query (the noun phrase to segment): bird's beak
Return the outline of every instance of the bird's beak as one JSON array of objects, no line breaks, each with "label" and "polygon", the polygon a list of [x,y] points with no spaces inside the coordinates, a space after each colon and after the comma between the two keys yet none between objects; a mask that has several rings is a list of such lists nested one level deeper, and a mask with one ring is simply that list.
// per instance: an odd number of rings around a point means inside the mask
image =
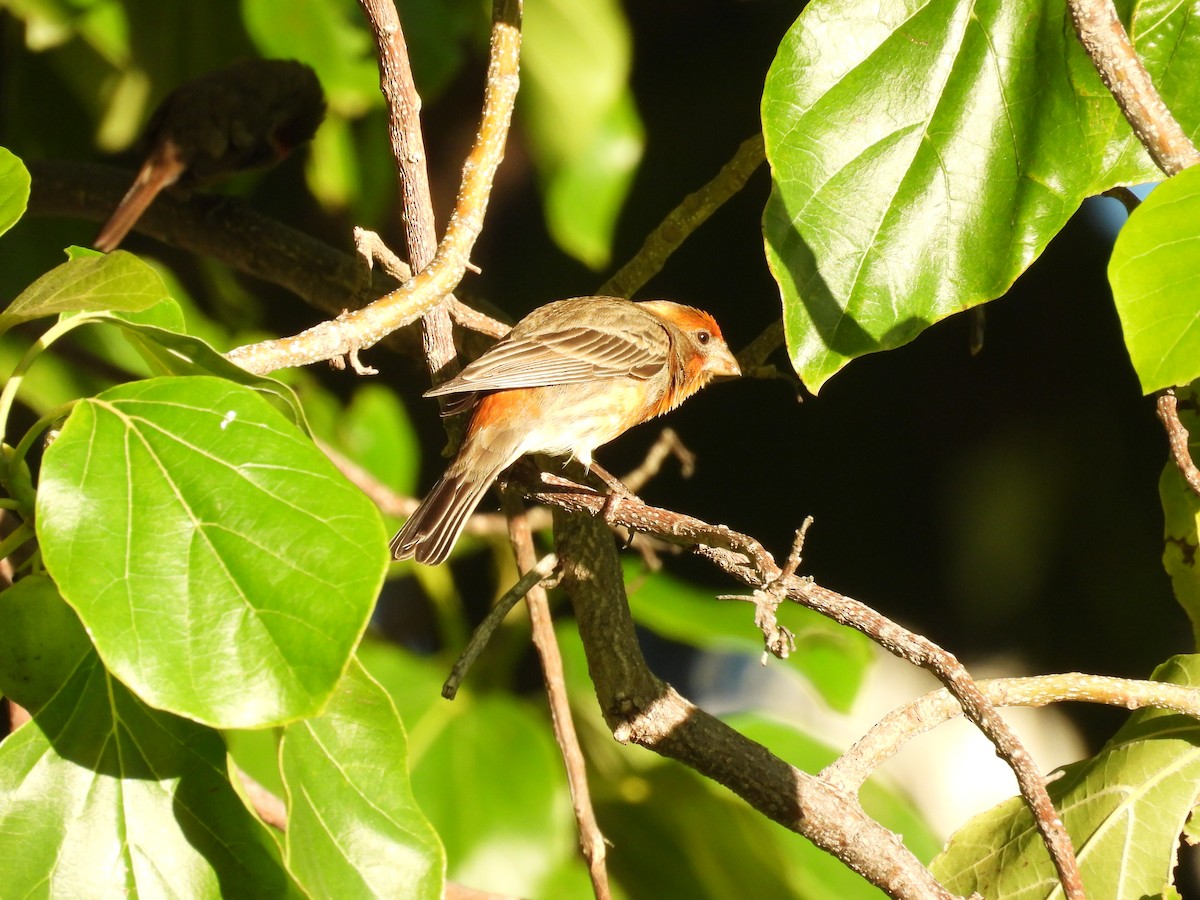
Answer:
[{"label": "bird's beak", "polygon": [[723,345],[711,350],[707,362],[707,368],[714,377],[737,377],[741,375],[741,369],[732,353],[727,346]]}]

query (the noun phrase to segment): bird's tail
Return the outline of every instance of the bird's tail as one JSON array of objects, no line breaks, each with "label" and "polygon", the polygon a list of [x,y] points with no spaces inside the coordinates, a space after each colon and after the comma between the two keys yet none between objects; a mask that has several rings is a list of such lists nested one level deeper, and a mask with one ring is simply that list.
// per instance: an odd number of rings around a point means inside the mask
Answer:
[{"label": "bird's tail", "polygon": [[106,253],[115,250],[149,205],[162,190],[178,181],[186,166],[174,142],[168,139],[162,147],[156,149],[140,170],[136,179],[94,241],[92,246]]},{"label": "bird's tail", "polygon": [[435,565],[444,561],[451,551],[464,527],[467,519],[475,510],[486,491],[511,460],[499,460],[499,464],[481,473],[455,462],[438,483],[434,486],[390,543],[393,558],[399,560],[414,558],[422,564]]}]

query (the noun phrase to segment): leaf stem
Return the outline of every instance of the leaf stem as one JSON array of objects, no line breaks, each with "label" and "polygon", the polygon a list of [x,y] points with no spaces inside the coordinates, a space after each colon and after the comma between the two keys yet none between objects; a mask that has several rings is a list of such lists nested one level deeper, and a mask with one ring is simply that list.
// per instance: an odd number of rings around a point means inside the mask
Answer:
[{"label": "leaf stem", "polygon": [[84,314],[62,319],[49,328],[27,351],[18,363],[0,393],[0,444],[4,441],[7,434],[8,420],[18,390],[27,372],[37,357],[53,343],[76,327],[110,318],[108,313]]},{"label": "leaf stem", "polygon": [[31,524],[23,521],[12,533],[0,541],[0,560],[6,559],[17,549],[34,537],[34,530]]}]

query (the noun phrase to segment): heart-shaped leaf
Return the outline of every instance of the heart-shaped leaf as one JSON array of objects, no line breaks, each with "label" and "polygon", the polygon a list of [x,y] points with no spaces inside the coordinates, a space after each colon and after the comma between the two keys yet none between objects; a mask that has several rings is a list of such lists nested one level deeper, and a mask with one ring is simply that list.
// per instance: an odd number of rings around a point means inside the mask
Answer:
[{"label": "heart-shaped leaf", "polygon": [[5,148],[0,147],[0,235],[9,230],[22,216],[26,210],[30,192],[31,179],[29,173],[20,159]]},{"label": "heart-shaped leaf", "polygon": [[[1086,848],[1080,856],[1081,871],[1090,895],[1112,897],[1157,897],[1172,883],[1176,849],[1180,835],[1200,793],[1200,723],[1189,717],[1157,710],[1138,710],[1095,758],[1066,767],[1065,774],[1048,787],[1077,848]],[[1014,798],[972,819],[952,837],[945,851],[933,863],[932,870],[947,889],[966,896],[974,891],[988,897],[1053,896],[1058,877],[1022,799]],[[1158,669],[1155,679],[1193,686],[1200,683],[1200,656],[1178,657]]]},{"label": "heart-shaped leaf", "polygon": [[78,403],[44,458],[37,508],[37,529],[46,567],[82,619],[107,667],[149,704],[220,727],[261,727],[316,713],[333,690],[366,623],[386,567],[385,536],[378,511],[295,427],[253,390],[215,377],[155,378],[120,386]]},{"label": "heart-shaped leaf", "polygon": [[322,715],[295,723],[285,729],[280,756],[289,805],[287,857],[290,870],[314,896],[441,898],[445,859],[438,837],[416,804],[409,781],[406,732],[387,693],[354,660]]},{"label": "heart-shaped leaf", "polygon": [[1169,179],[1155,189],[1135,211],[1118,235],[1109,264],[1109,276],[1128,351],[1145,393],[1187,383],[1200,377],[1200,167],[1192,167]]},{"label": "heart-shaped leaf", "polygon": [[[795,369],[814,392],[852,358],[905,344],[936,321],[1001,295],[1057,234],[1084,198],[1118,184],[1153,180],[1157,173],[1080,47],[1063,5],[1031,0],[817,0],[807,5],[781,45],[766,82],[762,110],[766,146],[775,184],[763,218],[768,260],[782,294],[787,342]],[[1200,118],[1200,32],[1187,5],[1156,0],[1138,4],[1130,28],[1140,53],[1174,114],[1194,129]]]},{"label": "heart-shaped leaf", "polygon": [[[39,686],[35,720],[0,742],[0,870],[5,896],[297,896],[270,835],[246,808],[229,781],[224,744],[216,732],[187,720],[148,708],[104,670],[75,614],[59,598],[50,579],[29,577],[0,596],[6,648],[24,647],[23,659],[0,651],[0,688],[21,695],[32,672]],[[71,653],[56,652],[54,665],[39,656],[45,647],[70,648]],[[43,615],[12,616],[23,606],[34,608]]]},{"label": "heart-shaped leaf", "polygon": [[0,332],[22,322],[50,315],[83,311],[134,311],[148,308],[168,296],[163,280],[152,268],[133,254],[122,251],[104,255],[78,255],[46,273],[18,296],[0,316]]}]

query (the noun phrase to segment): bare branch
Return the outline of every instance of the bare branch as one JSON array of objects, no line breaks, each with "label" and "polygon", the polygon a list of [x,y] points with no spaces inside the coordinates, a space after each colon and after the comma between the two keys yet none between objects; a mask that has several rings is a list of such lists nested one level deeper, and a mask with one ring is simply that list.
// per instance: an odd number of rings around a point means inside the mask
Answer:
[{"label": "bare branch", "polygon": [[1127,120],[1157,166],[1169,176],[1200,161],[1200,154],[1162,100],[1149,74],[1139,59],[1111,0],[1069,0],[1068,4],[1076,31],[1083,46],[1095,65],[1103,81],[1113,95]]},{"label": "bare branch", "polygon": [[687,448],[674,430],[668,427],[662,429],[657,439],[647,452],[641,464],[621,479],[624,485],[630,493],[637,493],[659,472],[663,463],[670,456],[674,456],[680,463],[681,473],[684,478],[690,478],[694,472],[696,460],[695,454]]},{"label": "bare branch", "polygon": [[742,143],[734,156],[711,181],[687,197],[648,235],[638,253],[605,283],[596,293],[629,298],[661,269],[671,254],[728,199],[740,190],[765,158],[764,141],[761,134],[756,134]]},{"label": "bare branch", "polygon": [[[610,533],[599,519],[555,509],[555,535],[564,575],[563,584],[572,602],[602,711],[617,740],[635,743],[684,763],[734,791],[764,815],[808,838],[894,897],[926,900],[952,897],[893,834],[867,816],[852,794],[832,790],[826,783],[785,763],[766,749],[690,703],[650,671],[641,653],[624,592],[621,568]],[[626,501],[619,512],[641,505]]]},{"label": "bare branch", "polygon": [[[1200,690],[1173,684],[1073,673],[1029,677],[995,679],[978,682],[979,691],[996,707],[1022,706],[1037,707],[1065,701],[1097,703],[1130,709],[1150,707],[1175,711],[1200,719]],[[877,767],[893,755],[908,741],[962,714],[961,705],[943,688],[889,713],[840,758],[825,769],[820,776],[838,789],[856,792]]]},{"label": "bare branch", "polygon": [[463,679],[509,611],[534,587],[549,578],[557,565],[557,557],[552,553],[542,558],[527,570],[518,581],[499,598],[476,629],[454,665],[442,688],[442,696],[453,700]]},{"label": "bare branch", "polygon": [[[800,577],[783,578],[783,572],[759,541],[721,525],[711,525],[689,516],[649,506],[634,497],[623,498],[621,504],[607,505],[605,496],[543,472],[540,479],[526,481],[525,487],[530,496],[555,508],[604,517],[607,523],[646,532],[689,548],[753,588],[760,613],[755,618],[770,623],[774,616],[763,613],[784,586],[790,599],[865,634],[892,653],[933,673],[961,703],[968,717],[989,738],[1012,769],[1070,897],[1082,897],[1082,887],[1073,847],[1046,791],[1045,782],[1013,731],[998,715],[955,656],[920,635],[913,634],[867,606]],[[556,515],[556,535],[561,531],[560,518]],[[764,632],[768,644],[773,636]]]},{"label": "bare branch", "polygon": [[1189,446],[1190,434],[1179,418],[1178,409],[1178,401],[1174,390],[1168,389],[1159,394],[1156,403],[1157,413],[1167,433],[1172,456],[1181,474],[1192,491],[1200,497],[1200,471],[1191,456]]},{"label": "bare branch", "polygon": [[368,306],[337,317],[294,336],[236,348],[227,357],[248,370],[259,373],[348,355],[351,350],[368,348],[393,331],[423,316],[459,283],[466,269],[471,249],[481,229],[495,171],[501,161],[518,84],[520,1],[516,0],[497,0],[482,120],[474,147],[466,160],[455,209],[433,260],[409,281]]},{"label": "bare branch", "polygon": [[[608,900],[611,896],[606,865],[606,841],[599,827],[591,800],[585,761],[573,721],[561,655],[544,586],[540,582],[532,587],[525,596],[531,620],[533,641],[540,657],[554,732],[565,764],[582,851],[587,862],[596,900]],[[531,529],[519,493],[506,488],[502,493],[502,505],[509,522],[509,533],[519,569],[524,573],[537,566]]]}]

